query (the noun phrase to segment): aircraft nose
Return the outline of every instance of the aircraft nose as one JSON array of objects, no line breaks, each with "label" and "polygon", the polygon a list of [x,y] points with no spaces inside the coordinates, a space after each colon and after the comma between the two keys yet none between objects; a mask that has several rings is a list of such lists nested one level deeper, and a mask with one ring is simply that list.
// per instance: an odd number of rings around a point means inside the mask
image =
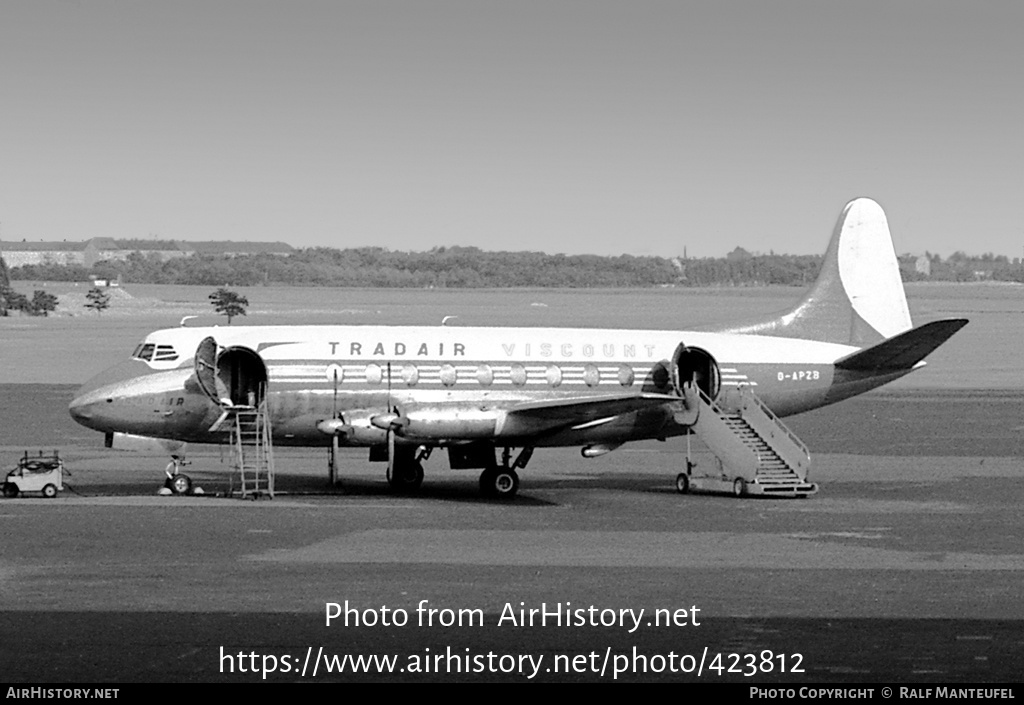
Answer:
[{"label": "aircraft nose", "polygon": [[101,373],[84,384],[69,405],[69,413],[75,421],[87,427],[102,431],[103,409],[118,395],[126,392],[132,380],[151,372],[144,362],[136,360],[127,360]]},{"label": "aircraft nose", "polygon": [[90,422],[98,416],[98,410],[108,397],[103,394],[104,389],[90,391],[84,394],[81,393],[73,399],[69,406],[69,412],[73,419],[77,422],[88,427],[93,426]]}]

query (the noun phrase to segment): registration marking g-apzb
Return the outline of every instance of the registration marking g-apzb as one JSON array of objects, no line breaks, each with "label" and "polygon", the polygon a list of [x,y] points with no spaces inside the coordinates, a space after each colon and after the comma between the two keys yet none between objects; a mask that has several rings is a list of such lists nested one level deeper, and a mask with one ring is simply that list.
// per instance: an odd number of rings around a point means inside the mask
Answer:
[{"label": "registration marking g-apzb", "polygon": [[800,370],[790,373],[786,373],[780,370],[777,374],[777,381],[811,381],[820,379],[820,370]]}]

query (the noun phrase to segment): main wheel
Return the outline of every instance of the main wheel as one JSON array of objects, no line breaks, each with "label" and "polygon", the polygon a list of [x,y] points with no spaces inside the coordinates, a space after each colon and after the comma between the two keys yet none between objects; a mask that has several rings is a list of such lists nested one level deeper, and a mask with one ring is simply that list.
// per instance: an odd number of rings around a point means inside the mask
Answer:
[{"label": "main wheel", "polygon": [[47,498],[52,498],[56,497],[57,493],[57,489],[55,485],[51,483],[44,486],[42,490],[43,496]]},{"label": "main wheel", "polygon": [[3,484],[3,493],[4,497],[10,498],[14,498],[18,496],[19,490],[17,486],[13,483],[8,483]]},{"label": "main wheel", "polygon": [[747,483],[743,478],[739,477],[734,480],[733,486],[733,495],[736,497],[742,497],[746,495],[747,489]]},{"label": "main wheel", "polygon": [[688,474],[683,473],[677,474],[676,483],[676,489],[679,494],[688,494],[690,482]]},{"label": "main wheel", "polygon": [[480,478],[481,491],[484,496],[502,499],[509,499],[515,496],[518,490],[519,484],[518,474],[513,469],[501,467],[495,467],[484,470]]},{"label": "main wheel", "polygon": [[401,492],[409,492],[417,490],[422,484],[424,477],[424,471],[421,463],[416,461],[410,461],[412,462],[397,464],[393,471],[389,468],[386,474],[387,480],[392,489]]},{"label": "main wheel", "polygon": [[192,486],[191,480],[187,475],[179,474],[168,480],[167,485],[174,494],[187,494],[190,490]]}]

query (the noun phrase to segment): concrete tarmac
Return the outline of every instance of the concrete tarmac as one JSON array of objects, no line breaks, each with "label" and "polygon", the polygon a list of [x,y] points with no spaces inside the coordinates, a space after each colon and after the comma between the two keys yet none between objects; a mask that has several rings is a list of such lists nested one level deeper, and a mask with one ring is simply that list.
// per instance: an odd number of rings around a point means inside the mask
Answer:
[{"label": "concrete tarmac", "polygon": [[[231,485],[217,448],[192,452],[188,471],[209,494],[203,497],[156,497],[165,457],[109,451],[77,441],[59,445],[73,474],[69,490],[56,499],[22,498],[0,502],[0,680],[4,683],[250,681],[272,681],[647,681],[775,683],[1019,682],[1024,669],[1022,464],[1020,396],[988,392],[950,394],[904,392],[864,397],[790,420],[812,450],[820,495],[806,500],[766,500],[677,494],[672,487],[686,441],[635,444],[598,459],[585,461],[575,450],[538,450],[514,502],[479,499],[475,473],[447,470],[441,453],[430,459],[422,492],[411,498],[388,493],[381,466],[367,464],[363,453],[348,453],[343,492],[323,494],[324,452],[279,449],[278,497],[254,502],[216,496]],[[6,468],[21,450],[7,443],[0,450]],[[339,604],[342,615],[326,624],[329,603]],[[345,655],[378,658],[361,664],[343,660]]]}]

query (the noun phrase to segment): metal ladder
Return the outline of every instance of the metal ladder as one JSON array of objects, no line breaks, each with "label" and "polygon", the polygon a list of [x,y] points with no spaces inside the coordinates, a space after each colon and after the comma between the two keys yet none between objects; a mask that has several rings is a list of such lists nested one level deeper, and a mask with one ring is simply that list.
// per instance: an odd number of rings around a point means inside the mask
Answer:
[{"label": "metal ladder", "polygon": [[241,482],[241,497],[255,499],[262,496],[274,497],[274,466],[271,425],[265,397],[257,407],[235,407],[230,411],[234,417],[231,432],[234,466],[239,473]]}]

